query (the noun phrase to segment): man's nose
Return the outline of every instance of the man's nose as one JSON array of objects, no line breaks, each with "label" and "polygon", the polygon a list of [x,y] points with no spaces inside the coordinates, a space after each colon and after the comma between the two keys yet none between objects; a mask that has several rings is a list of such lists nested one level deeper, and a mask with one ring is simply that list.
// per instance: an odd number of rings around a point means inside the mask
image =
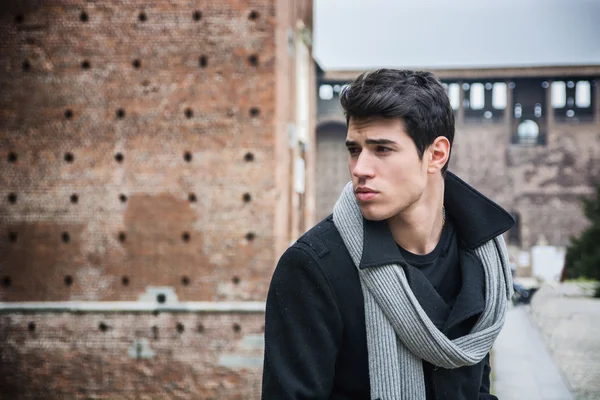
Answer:
[{"label": "man's nose", "polygon": [[353,164],[351,162],[351,171],[352,175],[358,178],[369,178],[374,175],[374,171],[370,157],[368,153],[364,151],[362,151]]}]

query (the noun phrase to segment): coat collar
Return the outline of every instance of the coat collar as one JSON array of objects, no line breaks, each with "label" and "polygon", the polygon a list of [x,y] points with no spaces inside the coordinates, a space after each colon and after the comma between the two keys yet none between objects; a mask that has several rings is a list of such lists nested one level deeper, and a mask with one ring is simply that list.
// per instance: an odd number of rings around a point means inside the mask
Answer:
[{"label": "coat collar", "polygon": [[[444,203],[447,215],[452,219],[461,245],[472,250],[480,246],[511,228],[515,222],[512,216],[498,205],[477,191],[457,176],[448,171],[445,180]],[[406,263],[391,234],[386,221],[374,221],[364,220],[364,243],[362,256],[359,268],[364,269],[394,263]]]},{"label": "coat collar", "polygon": [[484,270],[477,256],[471,250],[459,249],[458,254],[459,258],[461,282],[461,289],[452,306],[446,303],[418,268],[406,264],[402,265],[406,275],[409,285],[422,308],[437,328],[445,333],[449,332],[463,321],[482,312],[485,306],[485,283]]}]

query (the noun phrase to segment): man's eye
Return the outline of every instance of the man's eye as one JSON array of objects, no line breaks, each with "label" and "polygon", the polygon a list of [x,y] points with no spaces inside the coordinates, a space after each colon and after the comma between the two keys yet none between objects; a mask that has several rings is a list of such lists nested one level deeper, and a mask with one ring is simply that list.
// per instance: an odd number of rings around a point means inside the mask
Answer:
[{"label": "man's eye", "polygon": [[391,149],[387,147],[383,146],[379,146],[376,148],[377,152],[384,153],[391,151]]},{"label": "man's eye", "polygon": [[355,155],[360,153],[360,149],[354,147],[350,147],[349,146],[348,151],[351,155]]}]

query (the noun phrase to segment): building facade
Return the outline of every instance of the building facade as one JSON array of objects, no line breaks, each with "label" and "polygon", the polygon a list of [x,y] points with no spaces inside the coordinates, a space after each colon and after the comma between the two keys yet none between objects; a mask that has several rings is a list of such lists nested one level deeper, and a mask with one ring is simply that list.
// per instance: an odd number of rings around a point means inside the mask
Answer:
[{"label": "building facade", "polygon": [[[534,246],[551,246],[560,249],[569,244],[570,237],[582,231],[587,224],[582,212],[580,197],[592,194],[593,186],[600,183],[600,66],[595,66],[562,67],[432,70],[447,88],[456,119],[456,134],[450,162],[450,169],[513,214],[518,224],[507,235],[507,241],[520,275],[531,275],[532,261],[530,251]],[[320,71],[318,82],[319,86],[317,140],[317,171],[333,171],[329,174],[317,173],[317,216],[321,218],[329,214],[342,187],[349,180],[344,143],[346,124],[339,102],[339,94],[343,87],[360,73],[353,71]]]},{"label": "building facade", "polygon": [[112,398],[259,399],[263,347],[264,301],[275,263],[287,245],[315,220],[315,162],[314,140],[316,75],[312,54],[312,1],[257,0],[196,2],[68,1],[5,2],[0,7],[0,152],[2,156],[0,182],[0,398]]}]

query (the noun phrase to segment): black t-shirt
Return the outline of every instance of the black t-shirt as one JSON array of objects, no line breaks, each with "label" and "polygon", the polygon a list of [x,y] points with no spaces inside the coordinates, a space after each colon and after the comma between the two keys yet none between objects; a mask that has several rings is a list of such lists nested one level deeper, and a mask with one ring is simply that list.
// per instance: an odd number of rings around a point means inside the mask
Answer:
[{"label": "black t-shirt", "polygon": [[452,307],[461,289],[462,283],[462,276],[459,261],[456,232],[451,221],[447,219],[442,230],[441,238],[433,251],[425,255],[416,255],[398,246],[403,256],[408,264],[416,268],[424,275],[447,305]]}]

